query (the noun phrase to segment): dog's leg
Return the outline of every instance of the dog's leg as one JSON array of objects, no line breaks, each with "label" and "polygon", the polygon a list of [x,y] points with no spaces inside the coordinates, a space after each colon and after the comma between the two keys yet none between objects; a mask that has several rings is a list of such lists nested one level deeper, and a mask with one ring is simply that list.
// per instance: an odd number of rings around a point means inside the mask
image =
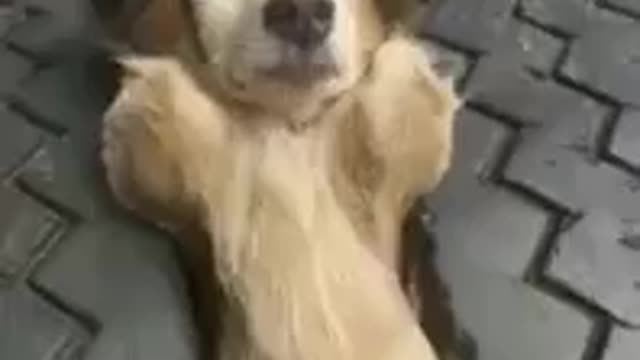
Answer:
[{"label": "dog's leg", "polygon": [[[411,261],[410,254],[400,254],[404,242],[416,240],[406,238],[411,232],[402,232],[403,223],[410,226],[406,218],[411,207],[419,195],[433,191],[440,182],[449,167],[452,150],[452,137],[454,116],[459,103],[453,90],[452,81],[440,79],[432,67],[423,49],[416,43],[407,38],[397,35],[382,45],[375,58],[369,82],[362,88],[361,104],[370,128],[371,150],[381,162],[382,174],[372,201],[379,251],[395,269],[400,269],[396,262],[402,257],[404,262]],[[414,269],[409,269],[407,291],[413,306],[420,317],[431,322],[423,324],[428,334],[441,353],[449,350],[442,347],[452,347],[453,327],[453,319],[445,315],[451,315],[446,296],[443,292],[435,268],[428,269],[422,279],[415,271],[420,265],[408,265]],[[435,311],[442,314],[440,318],[427,313]],[[424,305],[435,308],[420,308]],[[429,261],[419,257],[418,261]]]},{"label": "dog's leg", "polygon": [[200,234],[199,223],[199,196],[216,194],[202,194],[198,192],[204,189],[215,191],[218,187],[213,184],[203,185],[201,181],[214,181],[223,177],[210,176],[212,172],[223,173],[227,157],[227,119],[224,113],[192,83],[187,73],[174,61],[155,58],[122,60],[123,76],[121,90],[105,116],[104,129],[103,157],[108,179],[114,193],[121,203],[149,220],[166,225],[176,232],[182,242],[181,249],[186,258],[186,263],[196,301],[196,313],[204,334],[205,352],[214,352],[216,333],[219,326],[216,311],[219,300],[216,291],[211,252],[208,234]]},{"label": "dog's leg", "polygon": [[[212,192],[219,188],[216,184],[202,183],[216,181],[223,178],[210,175],[213,170],[222,173],[230,160],[227,141],[228,120],[224,111],[199,90],[186,71],[176,61],[159,58],[132,58],[121,60],[124,72],[121,90],[105,116],[103,138],[103,158],[107,171],[107,178],[117,198],[126,206],[153,220],[170,226],[180,223],[190,223],[199,220],[191,218],[199,212],[198,206],[202,196],[217,196]],[[203,188],[212,193],[202,194]]]},{"label": "dog's leg", "polygon": [[393,268],[397,268],[400,228],[409,208],[420,194],[430,192],[438,185],[448,168],[452,150],[453,121],[458,102],[450,81],[439,78],[435,73],[422,49],[407,38],[397,34],[383,44],[375,56],[370,74],[357,90],[355,103],[344,122],[338,125],[338,159],[342,171],[364,200],[350,204],[351,211],[360,207],[366,207],[371,212],[368,226],[370,231],[368,238],[375,239],[374,249],[383,260]]},{"label": "dog's leg", "polygon": [[[432,191],[438,184],[449,166],[454,114],[459,103],[449,82],[438,78],[429,64],[423,49],[408,39],[398,35],[387,41],[376,54],[370,75],[361,86],[354,104],[337,125],[336,145],[338,170],[335,177],[338,197],[371,249],[394,271],[406,274],[406,290],[418,316],[428,323],[423,324],[428,334],[441,354],[454,343],[454,324],[446,294],[431,261],[411,254],[416,248],[415,244],[425,239],[416,239],[419,219],[407,217],[410,208],[420,194]],[[421,305],[427,306],[426,313],[421,309]],[[416,261],[430,262],[419,265]]]}]

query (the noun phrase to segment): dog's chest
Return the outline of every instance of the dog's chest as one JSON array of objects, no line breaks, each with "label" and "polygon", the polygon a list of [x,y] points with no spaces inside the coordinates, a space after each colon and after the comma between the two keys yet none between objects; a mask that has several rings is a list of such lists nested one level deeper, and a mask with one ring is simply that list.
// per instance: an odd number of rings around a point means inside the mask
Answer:
[{"label": "dog's chest", "polygon": [[[254,133],[243,137],[234,151],[235,157],[234,165],[227,182],[225,194],[226,213],[230,218],[241,219],[251,222],[253,217],[265,215],[260,213],[280,214],[301,225],[312,223],[315,210],[322,203],[333,202],[334,194],[330,184],[330,169],[328,145],[328,139],[319,129],[301,133],[295,133],[283,128]],[[253,226],[246,223],[237,226],[248,228]]]},{"label": "dog's chest", "polygon": [[269,132],[257,143],[254,167],[254,185],[276,196],[289,206],[297,208],[307,208],[313,205],[317,196],[322,196],[328,189],[328,173],[326,141],[319,131],[311,131],[298,134],[283,130]]}]

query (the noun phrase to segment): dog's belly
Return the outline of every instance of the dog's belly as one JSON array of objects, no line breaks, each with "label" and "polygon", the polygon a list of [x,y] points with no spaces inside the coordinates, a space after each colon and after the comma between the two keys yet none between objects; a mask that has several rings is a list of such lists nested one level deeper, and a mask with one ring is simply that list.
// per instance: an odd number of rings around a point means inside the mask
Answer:
[{"label": "dog's belly", "polygon": [[254,352],[273,360],[380,359],[435,359],[432,350],[415,322],[394,276],[359,240],[353,226],[337,202],[329,181],[326,160],[327,150],[321,133],[312,133],[296,136],[284,131],[272,131],[259,141],[251,138],[250,145],[242,146],[234,173],[229,179],[230,190],[221,214],[223,221],[217,221],[216,256],[233,294],[240,302],[244,311],[250,345],[258,349]]}]

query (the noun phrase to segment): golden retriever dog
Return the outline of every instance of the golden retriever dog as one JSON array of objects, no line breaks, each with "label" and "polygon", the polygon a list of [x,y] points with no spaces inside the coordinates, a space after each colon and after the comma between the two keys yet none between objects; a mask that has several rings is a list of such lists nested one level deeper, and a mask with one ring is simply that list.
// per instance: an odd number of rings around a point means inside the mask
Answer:
[{"label": "golden retriever dog", "polygon": [[105,116],[103,154],[108,181],[117,199],[128,208],[179,233],[196,264],[202,293],[214,294],[214,277],[225,296],[217,358],[254,360],[377,359],[427,360],[438,358],[410,308],[397,277],[402,224],[411,205],[419,195],[434,190],[448,169],[452,150],[453,119],[459,103],[450,81],[439,78],[421,46],[394,25],[390,9],[402,10],[380,0],[153,0],[132,22],[121,22],[119,35],[145,54],[121,56],[122,86]]}]

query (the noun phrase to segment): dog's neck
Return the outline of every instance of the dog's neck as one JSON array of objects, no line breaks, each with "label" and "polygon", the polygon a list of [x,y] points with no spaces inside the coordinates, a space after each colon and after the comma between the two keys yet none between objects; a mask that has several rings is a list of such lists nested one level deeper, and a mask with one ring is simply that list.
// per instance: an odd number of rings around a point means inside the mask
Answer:
[{"label": "dog's neck", "polygon": [[201,64],[192,63],[189,67],[194,73],[194,78],[216,103],[224,107],[227,113],[231,114],[237,123],[251,123],[269,121],[277,122],[294,132],[303,131],[318,122],[350,89],[345,89],[334,94],[320,96],[310,92],[306,97],[302,92],[295,98],[291,98],[287,101],[272,102],[267,105],[252,102],[232,95],[211,75],[208,66]]}]

